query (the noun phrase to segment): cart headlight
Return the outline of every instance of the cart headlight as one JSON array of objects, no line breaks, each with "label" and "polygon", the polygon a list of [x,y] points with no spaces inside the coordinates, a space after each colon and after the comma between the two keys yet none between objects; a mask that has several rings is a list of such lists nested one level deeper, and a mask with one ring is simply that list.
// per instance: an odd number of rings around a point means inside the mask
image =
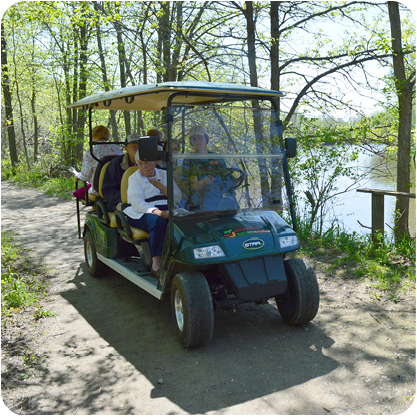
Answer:
[{"label": "cart headlight", "polygon": [[287,236],[283,236],[279,237],[280,248],[284,248],[298,245],[298,239],[296,235],[291,235]]},{"label": "cart headlight", "polygon": [[216,246],[211,246],[193,249],[195,259],[204,259],[211,258],[224,257],[226,256],[224,252],[220,246],[218,245],[214,245]]}]

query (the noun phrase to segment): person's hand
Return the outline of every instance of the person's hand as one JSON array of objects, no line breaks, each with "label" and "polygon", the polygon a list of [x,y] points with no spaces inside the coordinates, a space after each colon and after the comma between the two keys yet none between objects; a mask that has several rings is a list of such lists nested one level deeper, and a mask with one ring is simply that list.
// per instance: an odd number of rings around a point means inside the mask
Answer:
[{"label": "person's hand", "polygon": [[201,191],[207,186],[214,183],[215,179],[212,175],[209,175],[198,181],[196,176],[190,178],[190,182],[193,189],[198,192]]},{"label": "person's hand", "polygon": [[161,183],[153,179],[149,179],[149,182],[158,189],[166,196],[167,196],[167,187]]},{"label": "person's hand", "polygon": [[213,176],[209,175],[207,176],[203,179],[201,180],[204,184],[205,185],[209,185],[213,183],[214,183],[215,180]]},{"label": "person's hand", "polygon": [[163,211],[158,209],[154,209],[156,210],[153,210],[152,214],[154,214],[159,216],[165,219],[166,220],[168,220],[169,216],[169,213],[167,211]]}]

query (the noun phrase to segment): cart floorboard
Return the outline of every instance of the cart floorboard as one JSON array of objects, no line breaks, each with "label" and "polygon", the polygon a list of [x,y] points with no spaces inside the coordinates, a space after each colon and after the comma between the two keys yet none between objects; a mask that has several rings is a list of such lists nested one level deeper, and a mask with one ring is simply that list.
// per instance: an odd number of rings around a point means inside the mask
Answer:
[{"label": "cart floorboard", "polygon": [[131,281],[133,283],[146,291],[158,299],[162,299],[163,292],[157,288],[158,281],[148,272],[145,269],[142,265],[134,261],[127,261],[123,258],[115,259],[108,259],[98,253],[97,254],[98,259],[112,269]]}]

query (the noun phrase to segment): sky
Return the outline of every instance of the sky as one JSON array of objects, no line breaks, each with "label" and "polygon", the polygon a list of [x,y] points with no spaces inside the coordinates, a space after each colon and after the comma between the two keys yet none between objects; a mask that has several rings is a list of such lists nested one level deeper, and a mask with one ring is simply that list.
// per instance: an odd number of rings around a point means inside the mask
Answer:
[{"label": "sky", "polygon": [[[334,81],[332,89],[337,93],[336,85],[341,87],[345,92],[344,102],[350,101],[361,108],[364,113],[368,115],[383,109],[377,105],[378,100],[384,102],[385,98],[381,90],[359,89],[356,91],[344,81],[342,75],[336,75]],[[333,41],[342,43],[346,37],[346,33],[352,33],[356,32],[359,35],[367,33],[359,27],[347,21],[343,25],[340,23],[333,23],[326,19],[325,24],[321,25],[319,21],[316,25],[316,30],[322,29],[324,35]],[[375,83],[381,78],[389,74],[392,67],[388,67],[382,68],[376,61],[368,61],[365,65],[368,74],[370,74],[368,79],[371,83]],[[333,117],[347,120],[355,118],[356,114],[348,110],[334,110],[332,113]],[[357,69],[352,73],[356,74],[352,78],[363,81],[365,79],[361,70]],[[417,3],[415,2],[411,5],[406,3],[411,3],[410,1],[403,2],[413,14],[415,20],[415,11]],[[301,52],[309,40],[307,39],[301,39],[298,47]],[[369,18],[378,17],[379,9],[375,9],[375,12],[369,11]],[[303,72],[311,76],[317,75],[306,67],[299,72]],[[309,114],[315,118],[321,114]],[[387,31],[389,31],[389,23],[387,19]],[[385,6],[386,2],[378,1]]]}]

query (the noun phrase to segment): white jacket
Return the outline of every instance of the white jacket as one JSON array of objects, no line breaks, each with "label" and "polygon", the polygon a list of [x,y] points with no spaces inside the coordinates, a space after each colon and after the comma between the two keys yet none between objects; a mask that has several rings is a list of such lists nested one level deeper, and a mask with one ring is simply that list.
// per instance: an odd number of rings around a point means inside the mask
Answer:
[{"label": "white jacket", "polygon": [[[157,206],[167,206],[167,199],[158,188],[151,184],[148,177],[143,176],[138,169],[135,173],[130,176],[128,180],[127,202],[132,205],[123,210],[125,214],[132,218],[137,219],[141,218],[146,213],[152,213],[152,211],[158,208]],[[152,178],[166,186],[167,186],[167,171],[155,168],[156,175]],[[181,199],[182,193],[174,181],[174,200],[177,204]]]}]

